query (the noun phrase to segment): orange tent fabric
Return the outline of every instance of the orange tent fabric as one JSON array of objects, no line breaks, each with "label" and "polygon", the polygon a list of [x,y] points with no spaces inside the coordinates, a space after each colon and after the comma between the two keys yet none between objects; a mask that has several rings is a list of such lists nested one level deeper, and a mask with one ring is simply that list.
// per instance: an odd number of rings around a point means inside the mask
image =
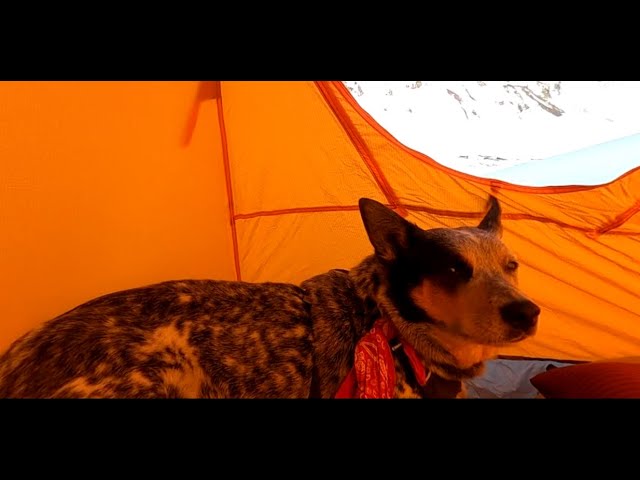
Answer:
[{"label": "orange tent fabric", "polygon": [[636,169],[611,183],[595,187],[532,188],[474,177],[443,167],[429,157],[403,146],[361,109],[341,82],[2,82],[0,88],[0,350],[29,329],[97,295],[163,280],[182,278],[209,278],[297,282],[332,268],[350,268],[371,252],[357,209],[358,198],[369,197],[384,202],[422,227],[457,226],[479,221],[489,192],[500,198],[504,213],[504,238],[521,259],[520,285],[543,309],[538,336],[501,353],[536,358],[594,360],[640,353],[640,170]]}]

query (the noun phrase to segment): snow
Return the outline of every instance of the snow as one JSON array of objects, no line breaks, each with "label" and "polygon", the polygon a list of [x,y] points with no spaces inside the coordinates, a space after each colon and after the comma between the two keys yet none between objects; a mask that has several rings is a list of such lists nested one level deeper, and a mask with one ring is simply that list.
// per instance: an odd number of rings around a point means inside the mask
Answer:
[{"label": "snow", "polygon": [[[640,134],[640,82],[604,81],[432,81],[388,81],[384,82],[362,81],[345,81],[346,85],[360,105],[401,142],[413,149],[426,154],[442,164],[473,175],[498,178],[508,181],[513,177],[519,184],[594,184],[607,182],[640,164],[640,141],[633,135]],[[589,164],[592,174],[571,177],[572,161],[579,165],[584,161]],[[607,143],[617,147],[617,157],[608,154]],[[527,164],[526,174],[521,174],[514,166]],[[561,177],[553,165],[564,164]],[[566,160],[565,154],[570,154],[571,161]],[[621,142],[625,142],[625,149],[620,149]],[[588,162],[579,155],[589,156]]]}]

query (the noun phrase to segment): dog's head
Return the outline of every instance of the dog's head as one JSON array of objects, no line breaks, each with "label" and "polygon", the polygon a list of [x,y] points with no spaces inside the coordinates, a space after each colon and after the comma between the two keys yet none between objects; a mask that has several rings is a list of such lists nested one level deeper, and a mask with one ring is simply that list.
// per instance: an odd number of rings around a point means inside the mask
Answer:
[{"label": "dog's head", "polygon": [[522,294],[517,286],[518,261],[502,241],[501,209],[498,200],[491,196],[488,212],[476,227],[422,229],[406,220],[385,206],[371,199],[360,199],[359,206],[366,231],[385,274],[387,297],[400,316],[406,328],[427,324],[435,326],[448,334],[478,345],[497,346],[519,341],[535,334],[540,308]]}]

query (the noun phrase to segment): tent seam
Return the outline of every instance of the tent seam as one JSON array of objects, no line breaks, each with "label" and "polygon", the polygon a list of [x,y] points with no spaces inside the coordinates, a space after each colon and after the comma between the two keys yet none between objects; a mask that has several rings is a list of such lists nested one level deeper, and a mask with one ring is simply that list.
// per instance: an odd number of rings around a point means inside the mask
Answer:
[{"label": "tent seam", "polygon": [[[274,210],[235,214],[235,220],[244,220],[261,217],[303,213],[320,213],[348,211],[356,211],[360,209],[356,204],[349,206],[329,206],[307,207],[297,207],[286,209],[278,209]],[[599,229],[576,226],[545,217],[522,213],[503,213],[502,218],[515,221],[522,220],[527,220],[554,224],[561,227],[579,231],[589,234],[605,233],[617,235],[636,236],[640,234],[633,232],[617,232],[608,230],[601,233]],[[396,207],[411,211],[417,211],[445,217],[474,219],[481,218],[487,212],[462,212],[447,210],[436,209],[424,206],[416,206],[399,203]],[[640,204],[635,209],[634,214],[640,211]],[[388,208],[393,206],[387,204]]]},{"label": "tent seam", "polygon": [[406,216],[407,212],[401,206],[399,199],[380,166],[369,151],[365,143],[351,123],[350,118],[332,92],[326,88],[326,82],[320,82],[316,81],[315,83],[326,103],[334,114],[338,118],[340,125],[347,135],[352,144],[369,170],[381,191],[386,198],[391,208],[398,210],[399,214]]},{"label": "tent seam", "polygon": [[228,148],[228,144],[226,134],[226,128],[224,120],[222,94],[220,85],[220,95],[216,98],[218,113],[218,121],[220,132],[222,147],[224,170],[228,204],[234,261],[237,281],[241,281],[241,271],[239,257],[239,252],[237,235],[235,210],[232,185]]},{"label": "tent seam", "polygon": [[640,199],[634,205],[619,215],[610,222],[597,230],[597,234],[601,234],[608,233],[612,230],[621,226],[640,211]]}]

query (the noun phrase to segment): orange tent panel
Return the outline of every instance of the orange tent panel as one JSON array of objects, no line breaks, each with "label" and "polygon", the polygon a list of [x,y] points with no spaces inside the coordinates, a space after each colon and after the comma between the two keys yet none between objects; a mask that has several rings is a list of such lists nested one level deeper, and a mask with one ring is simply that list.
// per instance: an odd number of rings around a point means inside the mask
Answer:
[{"label": "orange tent panel", "polygon": [[179,278],[210,278],[297,282],[332,268],[350,268],[371,252],[356,206],[360,196],[385,202],[424,228],[473,224],[481,218],[488,194],[495,194],[503,205],[504,240],[520,256],[522,287],[543,309],[538,336],[501,353],[539,358],[589,360],[639,354],[640,346],[640,171],[635,170],[604,186],[526,187],[475,177],[446,168],[427,156],[402,145],[362,110],[341,82],[7,82],[0,85],[0,301],[0,349],[33,326],[99,294],[163,280]]}]

